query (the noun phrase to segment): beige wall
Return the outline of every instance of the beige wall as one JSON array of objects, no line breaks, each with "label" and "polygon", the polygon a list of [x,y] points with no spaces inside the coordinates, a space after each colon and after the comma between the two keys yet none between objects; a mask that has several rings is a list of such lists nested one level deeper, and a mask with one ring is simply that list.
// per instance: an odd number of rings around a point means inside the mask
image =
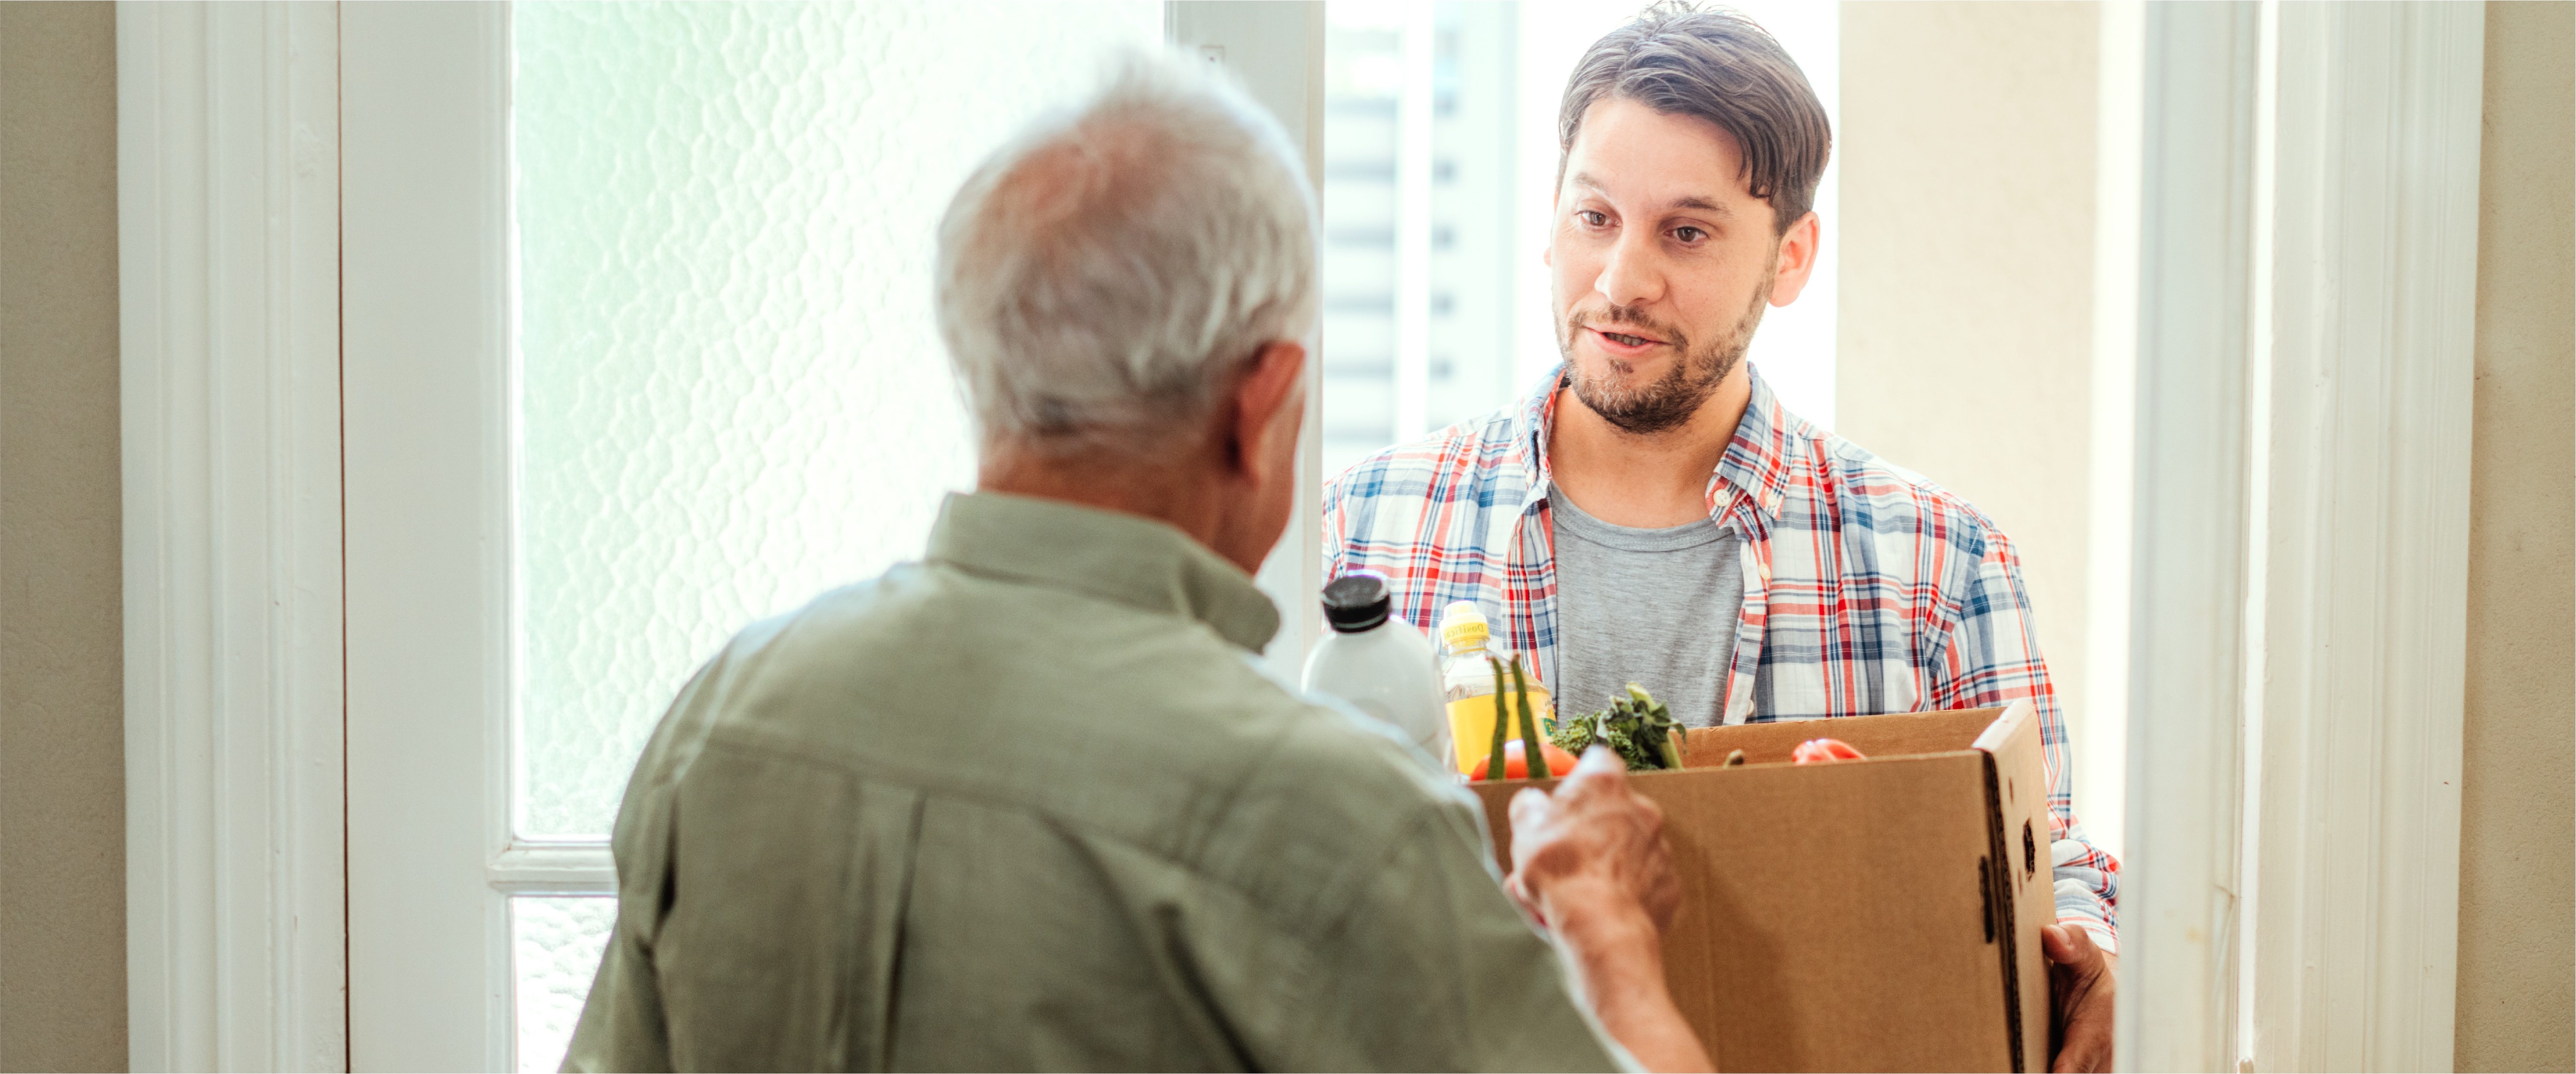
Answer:
[{"label": "beige wall", "polygon": [[2576,4],[2488,3],[2476,338],[2458,983],[2455,1057],[2460,1070],[2576,1070],[2576,894],[2576,641],[2576,266]]},{"label": "beige wall", "polygon": [[2088,748],[2080,710],[2085,699],[2099,10],[2086,3],[1845,2],[1842,6],[1840,185],[1839,274],[1837,431],[1888,460],[1954,490],[1995,520],[2018,546],[2045,654],[2079,750]]},{"label": "beige wall", "polygon": [[121,662],[114,36],[110,4],[0,4],[0,1070],[126,1068]]}]

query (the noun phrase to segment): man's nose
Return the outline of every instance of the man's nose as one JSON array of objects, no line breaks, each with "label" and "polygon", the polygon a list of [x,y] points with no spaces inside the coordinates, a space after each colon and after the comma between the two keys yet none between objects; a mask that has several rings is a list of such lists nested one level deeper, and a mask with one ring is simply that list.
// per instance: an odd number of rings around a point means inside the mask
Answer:
[{"label": "man's nose", "polygon": [[1650,234],[1626,229],[1609,250],[1594,288],[1605,297],[1613,308],[1624,308],[1651,303],[1661,297],[1663,278]]}]

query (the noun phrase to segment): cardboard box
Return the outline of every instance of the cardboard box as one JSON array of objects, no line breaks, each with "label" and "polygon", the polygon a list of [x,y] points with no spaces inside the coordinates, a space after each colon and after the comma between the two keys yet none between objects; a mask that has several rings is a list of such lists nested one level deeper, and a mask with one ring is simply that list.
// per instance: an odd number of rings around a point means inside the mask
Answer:
[{"label": "cardboard box", "polygon": [[[2045,1070],[2049,1067],[2050,993],[2039,929],[2054,920],[2045,784],[2036,713],[2026,701],[2013,707],[1710,728],[1689,733],[1682,771],[1637,773],[1632,786],[1665,810],[1667,840],[1683,885],[1683,904],[1664,941],[1666,972],[1675,1000],[1724,1071]],[[1499,857],[1510,861],[1507,801],[1531,781],[1478,783]],[[1788,763],[1794,746],[1815,736],[1842,739],[1866,754],[1867,760],[1799,766]],[[1748,755],[1745,767],[1718,768],[1735,748]]]}]

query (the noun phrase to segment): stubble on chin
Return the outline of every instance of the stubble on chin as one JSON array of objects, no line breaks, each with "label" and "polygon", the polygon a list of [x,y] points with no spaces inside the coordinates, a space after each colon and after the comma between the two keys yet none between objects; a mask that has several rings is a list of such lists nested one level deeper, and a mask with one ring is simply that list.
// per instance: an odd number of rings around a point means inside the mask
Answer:
[{"label": "stubble on chin", "polygon": [[1628,388],[1614,380],[1634,367],[1612,359],[1608,375],[1595,375],[1574,358],[1573,345],[1577,333],[1588,323],[1627,323],[1653,327],[1656,323],[1636,316],[1574,314],[1560,328],[1559,343],[1565,371],[1560,385],[1571,388],[1579,402],[1614,427],[1634,436],[1650,436],[1678,428],[1689,421],[1734,371],[1744,358],[1766,307],[1773,281],[1766,276],[1744,314],[1721,339],[1693,348],[1684,336],[1665,328],[1681,346],[1683,358],[1650,384]]}]

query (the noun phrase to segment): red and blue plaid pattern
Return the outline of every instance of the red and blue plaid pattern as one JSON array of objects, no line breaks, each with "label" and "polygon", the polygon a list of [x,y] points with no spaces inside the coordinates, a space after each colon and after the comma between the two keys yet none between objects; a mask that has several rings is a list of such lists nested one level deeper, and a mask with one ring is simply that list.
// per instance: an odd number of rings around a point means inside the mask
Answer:
[{"label": "red and blue plaid pattern", "polygon": [[[1786,412],[1750,365],[1752,400],[1706,492],[1711,521],[1742,536],[1744,595],[1724,697],[1726,723],[2002,706],[2029,697],[2038,710],[2051,795],[2059,915],[2083,923],[2107,949],[2116,941],[2117,861],[2089,842],[2073,815],[2066,737],[2012,546],[1997,526],[1958,497]],[[1323,498],[1326,578],[1364,568],[1389,578],[1398,615],[1427,629],[1451,601],[1471,600],[1483,609],[1501,644],[1530,655],[1543,681],[1555,680],[1557,635],[1548,444],[1560,375],[1554,372],[1521,404],[1373,455],[1327,483]]]}]

